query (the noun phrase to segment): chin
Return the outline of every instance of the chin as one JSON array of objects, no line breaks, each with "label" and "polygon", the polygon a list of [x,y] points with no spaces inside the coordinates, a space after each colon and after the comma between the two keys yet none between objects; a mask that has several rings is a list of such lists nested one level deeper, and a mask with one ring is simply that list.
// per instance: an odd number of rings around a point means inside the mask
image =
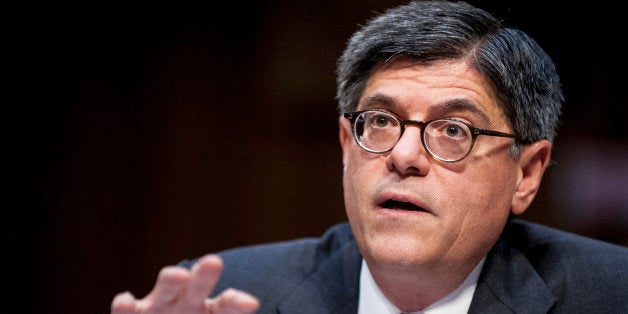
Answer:
[{"label": "chin", "polygon": [[415,265],[425,263],[435,258],[426,248],[429,248],[425,244],[414,239],[399,239],[398,237],[394,239],[381,239],[378,241],[374,241],[368,244],[369,255],[378,263],[385,263],[393,265],[397,265],[402,267]]}]

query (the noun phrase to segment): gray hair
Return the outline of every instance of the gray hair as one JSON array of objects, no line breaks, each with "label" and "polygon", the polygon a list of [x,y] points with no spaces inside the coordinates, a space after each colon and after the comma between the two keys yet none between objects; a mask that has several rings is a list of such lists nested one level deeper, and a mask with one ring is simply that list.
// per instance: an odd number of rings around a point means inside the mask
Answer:
[{"label": "gray hair", "polygon": [[444,1],[415,1],[391,9],[372,19],[349,39],[348,44],[337,65],[337,90],[338,110],[342,113],[356,110],[360,98],[374,66],[397,56],[408,57],[419,62],[427,62],[446,59],[466,60],[471,67],[486,77],[491,83],[500,105],[515,131],[524,141],[513,146],[512,154],[518,155],[523,144],[544,139],[553,142],[558,124],[563,97],[559,78],[554,63],[546,53],[532,38],[522,31],[504,26],[498,18],[490,13],[464,2]]}]

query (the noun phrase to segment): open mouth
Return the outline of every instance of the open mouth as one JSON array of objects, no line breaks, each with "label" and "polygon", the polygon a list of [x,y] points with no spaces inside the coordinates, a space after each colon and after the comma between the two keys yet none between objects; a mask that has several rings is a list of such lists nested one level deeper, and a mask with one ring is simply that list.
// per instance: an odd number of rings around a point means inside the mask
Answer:
[{"label": "open mouth", "polygon": [[391,199],[389,199],[380,205],[380,206],[384,208],[397,210],[416,211],[421,211],[425,212],[426,210],[423,208],[412,203],[408,202],[399,201]]}]

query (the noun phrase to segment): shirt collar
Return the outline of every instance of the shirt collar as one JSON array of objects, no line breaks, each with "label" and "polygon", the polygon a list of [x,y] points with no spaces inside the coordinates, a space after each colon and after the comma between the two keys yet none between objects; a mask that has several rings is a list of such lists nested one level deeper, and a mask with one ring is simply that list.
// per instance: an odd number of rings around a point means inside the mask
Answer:
[{"label": "shirt collar", "polygon": [[[414,314],[432,314],[455,313],[467,313],[477,284],[477,282],[486,258],[483,258],[458,288],[452,292],[421,311],[410,313]],[[362,258],[362,264],[360,276],[360,286],[358,314],[382,314],[384,313],[395,314],[404,313],[391,303],[381,291],[375,282],[365,261]]]}]

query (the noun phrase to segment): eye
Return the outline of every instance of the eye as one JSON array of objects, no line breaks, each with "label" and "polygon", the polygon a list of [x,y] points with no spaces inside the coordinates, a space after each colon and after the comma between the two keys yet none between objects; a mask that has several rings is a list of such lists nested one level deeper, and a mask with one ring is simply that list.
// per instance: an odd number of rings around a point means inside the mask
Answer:
[{"label": "eye", "polygon": [[373,113],[369,119],[368,120],[370,124],[374,127],[381,128],[385,128],[392,127],[396,125],[396,122],[394,118],[389,115],[381,113]]},{"label": "eye", "polygon": [[432,129],[436,132],[430,132],[430,134],[436,136],[437,133],[439,136],[445,138],[458,141],[470,139],[471,133],[468,127],[464,124],[458,121],[450,120],[438,120],[430,123],[430,129]]},{"label": "eye", "polygon": [[461,130],[459,125],[457,125],[451,124],[453,125],[448,125],[445,129],[446,135],[453,137],[459,136],[463,131]]},{"label": "eye", "polygon": [[389,118],[385,116],[376,116],[374,120],[374,124],[381,127],[385,127],[389,122]]}]

